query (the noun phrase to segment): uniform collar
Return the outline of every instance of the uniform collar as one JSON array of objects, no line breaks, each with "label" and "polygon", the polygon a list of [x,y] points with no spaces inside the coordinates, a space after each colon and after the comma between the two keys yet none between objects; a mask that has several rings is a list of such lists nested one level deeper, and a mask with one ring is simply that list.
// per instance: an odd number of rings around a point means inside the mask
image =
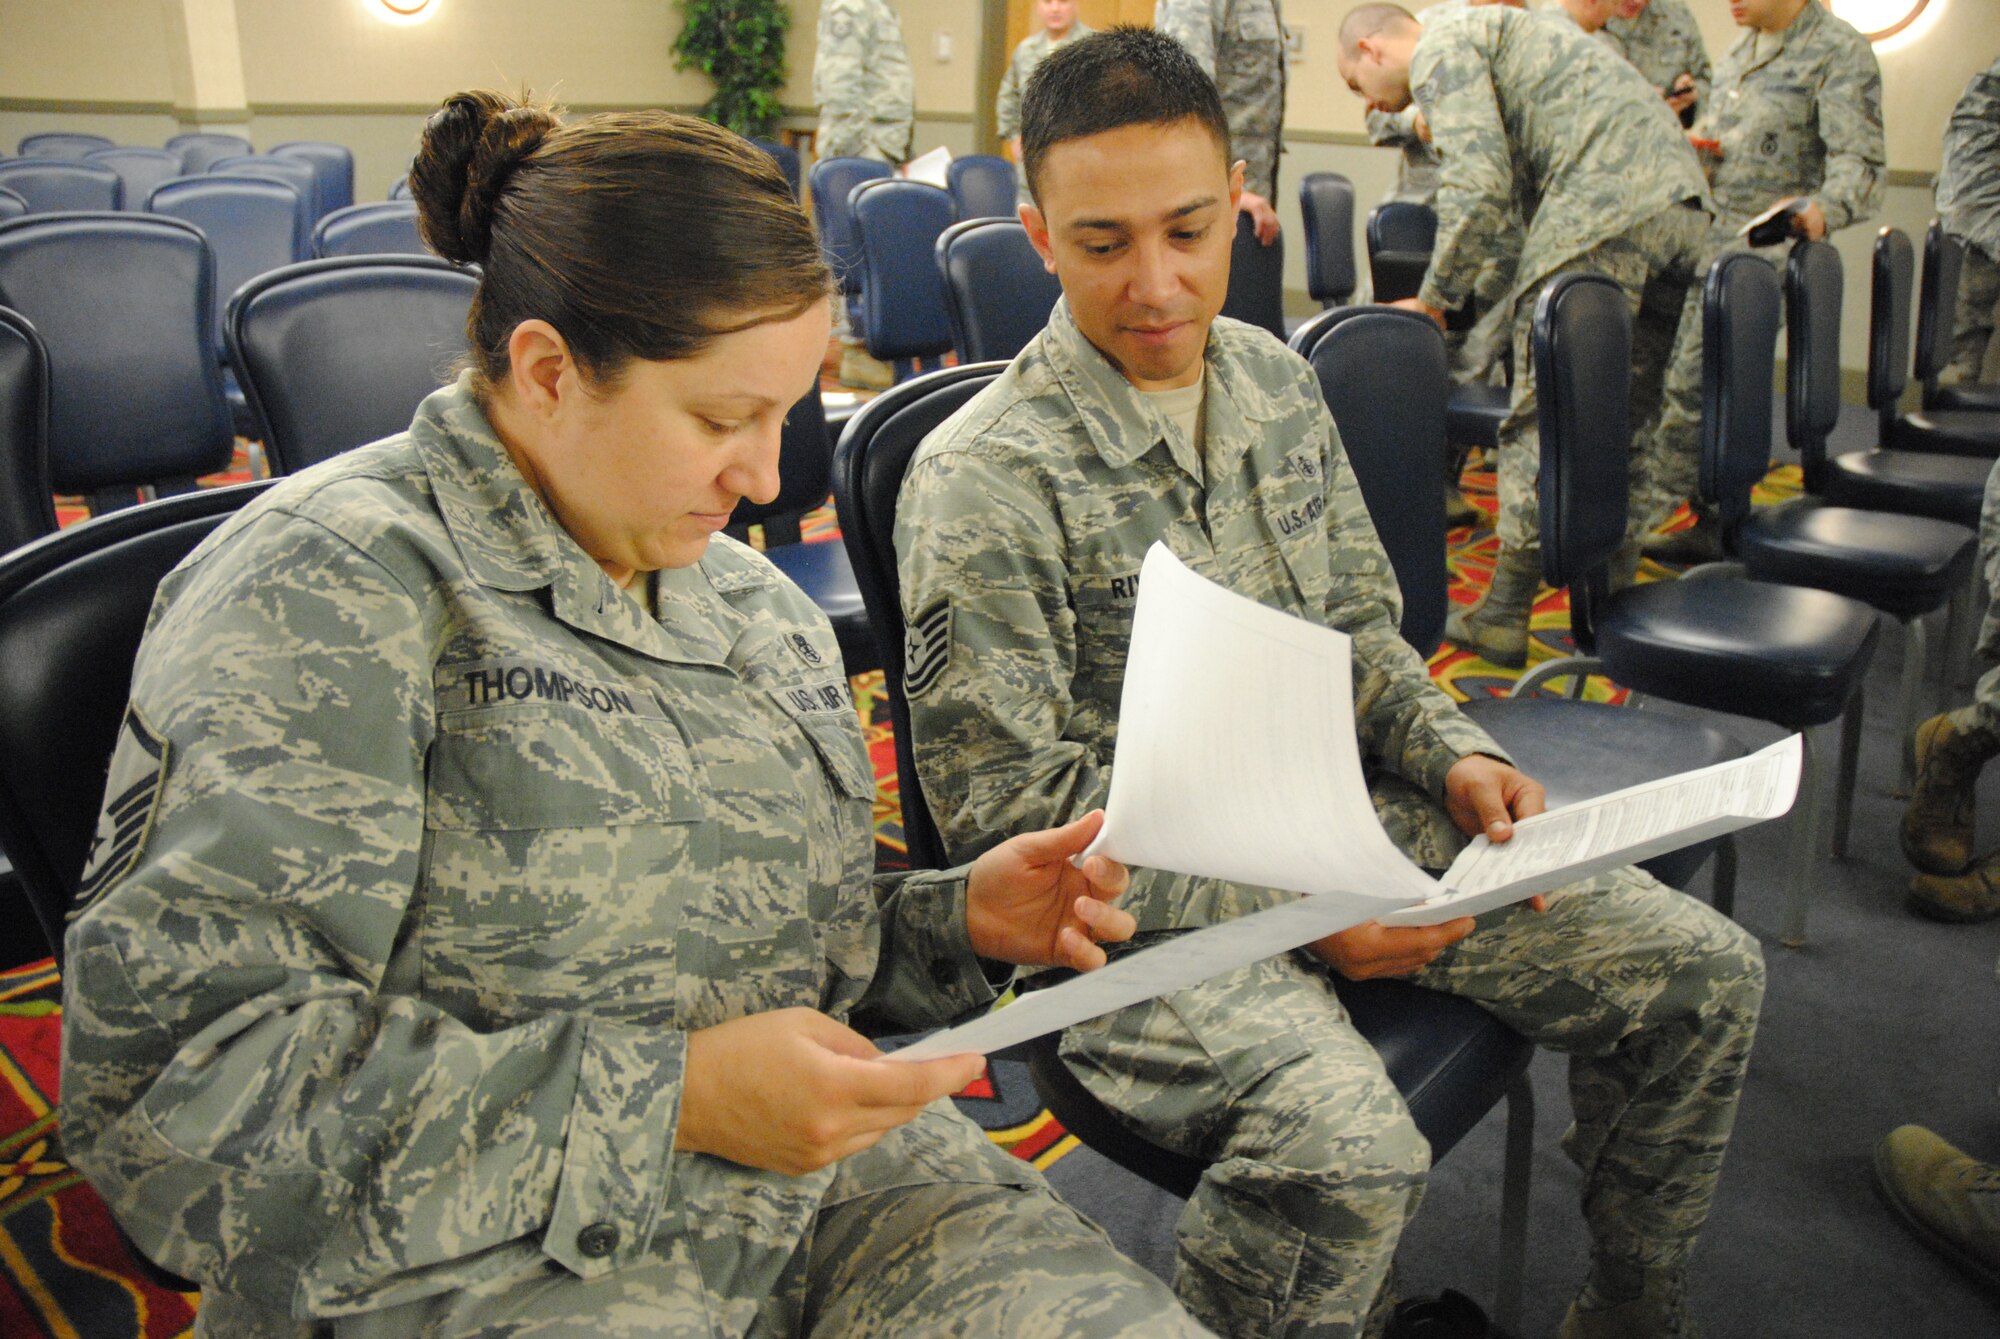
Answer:
[{"label": "uniform collar", "polygon": [[431,483],[439,513],[469,576],[488,588],[518,592],[548,588],[554,616],[576,630],[601,637],[658,660],[710,660],[698,643],[679,647],[641,604],[622,591],[566,532],[514,464],[473,394],[468,374],[424,399],[409,431]]},{"label": "uniform collar", "polygon": [[1042,338],[1054,373],[1078,411],[1078,417],[1098,454],[1113,468],[1125,469],[1164,441],[1173,460],[1196,481],[1217,478],[1248,450],[1256,434],[1251,424],[1264,416],[1244,409],[1262,402],[1259,397],[1242,395],[1241,373],[1223,347],[1226,338],[1221,317],[1210,329],[1205,354],[1204,436],[1207,459],[1205,467],[1184,432],[1126,380],[1123,374],[1083,334],[1072,317],[1065,297],[1057,302]]},{"label": "uniform collar", "polygon": [[[1749,30],[1738,39],[1740,43],[1752,44],[1753,60],[1745,70],[1756,69],[1768,64],[1786,51],[1794,43],[1808,40],[1816,31],[1822,19],[1819,0],[1808,0],[1791,24],[1774,34],[1764,34],[1754,29]],[[1762,44],[1760,39],[1767,36],[1773,39],[1768,45]]]}]

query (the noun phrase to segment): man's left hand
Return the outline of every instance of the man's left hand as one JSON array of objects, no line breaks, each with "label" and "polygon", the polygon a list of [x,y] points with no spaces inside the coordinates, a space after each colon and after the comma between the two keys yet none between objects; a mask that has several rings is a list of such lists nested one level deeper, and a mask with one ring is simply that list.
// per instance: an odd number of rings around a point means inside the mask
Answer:
[{"label": "man's left hand", "polygon": [[1061,966],[1087,972],[1105,964],[1106,956],[1099,943],[1128,940],[1137,927],[1132,915],[1110,904],[1129,887],[1129,873],[1123,865],[1099,855],[1088,858],[1079,870],[1070,861],[1097,836],[1104,820],[1101,809],[1059,828],[1018,835],[988,851],[974,862],[967,879],[967,924],[973,947],[981,957],[1022,965]]},{"label": "man's left hand", "polygon": [[1238,203],[1238,212],[1248,215],[1252,220],[1256,236],[1261,245],[1268,247],[1277,239],[1280,231],[1279,220],[1274,208],[1266,198],[1246,190],[1241,193]]},{"label": "man's left hand", "polygon": [[[1544,787],[1513,766],[1487,755],[1473,754],[1460,759],[1447,773],[1445,784],[1446,810],[1456,825],[1469,836],[1483,835],[1496,844],[1512,839],[1513,821],[1542,813],[1547,808]],[[1538,895],[1528,901],[1537,912],[1545,908],[1545,899]]]},{"label": "man's left hand", "polygon": [[1677,114],[1684,112],[1695,103],[1698,91],[1691,75],[1682,73],[1664,95],[1668,104]]},{"label": "man's left hand", "polygon": [[1428,317],[1442,330],[1446,323],[1446,314],[1444,310],[1425,303],[1419,298],[1412,297],[1395,301],[1384,305],[1418,312]]},{"label": "man's left hand", "polygon": [[1822,241],[1827,234],[1827,225],[1824,213],[1816,201],[1807,200],[1802,208],[1794,213],[1791,226],[1793,233],[1812,241]]}]

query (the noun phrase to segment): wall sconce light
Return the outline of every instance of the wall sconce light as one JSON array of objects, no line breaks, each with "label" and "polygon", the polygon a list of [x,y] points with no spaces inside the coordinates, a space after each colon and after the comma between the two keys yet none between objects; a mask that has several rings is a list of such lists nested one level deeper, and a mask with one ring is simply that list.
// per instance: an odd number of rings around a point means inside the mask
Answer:
[{"label": "wall sconce light", "polygon": [[370,7],[378,17],[388,22],[403,25],[411,25],[421,23],[429,19],[436,10],[436,0],[371,0]]},{"label": "wall sconce light", "polygon": [[1944,7],[1945,0],[1831,0],[1831,8],[1836,15],[1851,24],[1873,43],[1885,47],[1899,46],[1918,37],[1929,27]]}]

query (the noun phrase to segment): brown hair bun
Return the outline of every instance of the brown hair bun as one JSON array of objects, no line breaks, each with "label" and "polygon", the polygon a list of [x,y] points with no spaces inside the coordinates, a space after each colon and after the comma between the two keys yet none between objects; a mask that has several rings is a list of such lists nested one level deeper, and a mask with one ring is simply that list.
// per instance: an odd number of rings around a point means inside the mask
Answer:
[{"label": "brown hair bun", "polygon": [[516,168],[527,159],[560,124],[553,109],[543,104],[515,101],[493,91],[477,90],[454,95],[427,119],[410,177],[412,195],[419,209],[419,227],[426,244],[444,258],[459,263],[485,263],[490,251],[493,225],[503,192]]}]

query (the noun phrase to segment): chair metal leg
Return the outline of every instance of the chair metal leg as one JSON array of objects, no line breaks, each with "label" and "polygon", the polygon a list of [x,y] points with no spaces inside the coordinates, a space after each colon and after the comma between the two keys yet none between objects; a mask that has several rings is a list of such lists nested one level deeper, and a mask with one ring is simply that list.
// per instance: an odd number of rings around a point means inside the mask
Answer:
[{"label": "chair metal leg", "polygon": [[1592,674],[1601,672],[1601,659],[1588,656],[1568,656],[1546,662],[1525,674],[1518,680],[1508,696],[1513,697],[1523,696],[1551,680],[1573,675],[1579,683]]},{"label": "chair metal leg", "polygon": [[1500,1223],[1499,1257],[1496,1271],[1495,1324],[1508,1333],[1520,1334],[1520,1316],[1523,1296],[1534,1142],[1535,1100],[1530,1075],[1524,1070],[1508,1089]]},{"label": "chair metal leg", "polygon": [[1954,660],[1966,635],[1964,625],[1969,613],[1971,593],[1965,585],[1954,590],[1946,605],[1947,615],[1940,646],[1940,653],[1935,659],[1935,669],[1941,701],[1948,701],[1957,671]]},{"label": "chair metal leg", "polygon": [[[1921,616],[1902,621],[1905,643],[1903,670],[1898,692],[1896,723],[1899,763],[1897,796],[1906,797],[1914,783],[1915,774],[1913,744],[1919,699],[1927,670],[1928,650],[1928,631]],[[1836,828],[1836,852],[1844,856],[1844,829]]]},{"label": "chair metal leg", "polygon": [[1715,854],[1714,871],[1712,877],[1712,904],[1715,909],[1731,919],[1735,917],[1735,899],[1738,865],[1738,854],[1734,834],[1722,836]]},{"label": "chair metal leg", "polygon": [[1865,713],[1865,700],[1858,685],[1842,718],[1840,753],[1836,785],[1835,814],[1832,850],[1835,858],[1846,859],[1855,788],[1858,780],[1858,760]]},{"label": "chair metal leg", "polygon": [[1791,853],[1780,942],[1789,948],[1803,947],[1806,941],[1806,926],[1813,881],[1819,876],[1823,846],[1820,830],[1823,820],[1825,780],[1816,733],[1824,727],[1802,732],[1802,767],[1799,796],[1791,820]]}]

